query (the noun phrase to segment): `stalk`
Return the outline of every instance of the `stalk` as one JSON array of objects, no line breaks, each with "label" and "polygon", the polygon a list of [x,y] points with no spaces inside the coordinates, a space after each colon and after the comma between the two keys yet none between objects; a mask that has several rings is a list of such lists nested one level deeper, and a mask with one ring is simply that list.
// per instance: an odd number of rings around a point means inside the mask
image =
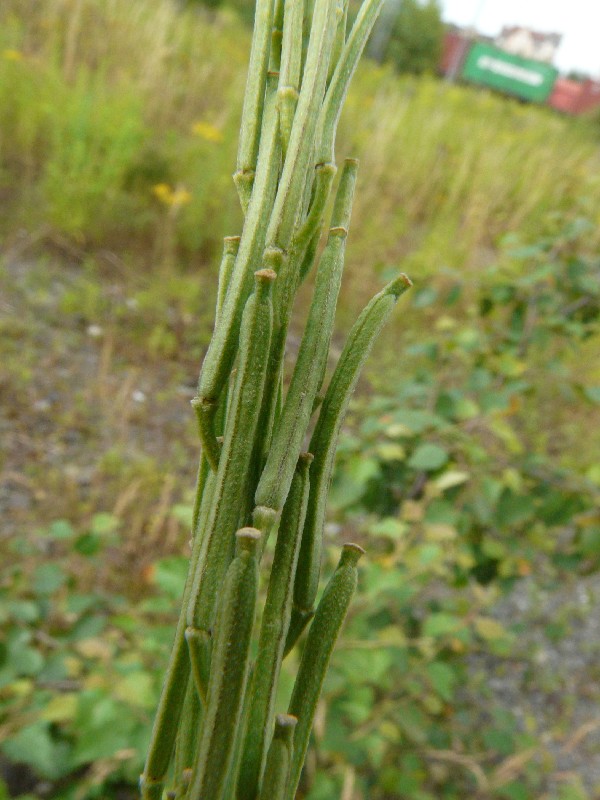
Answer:
[{"label": "stalk", "polygon": [[257,657],[252,680],[245,740],[237,794],[238,800],[249,800],[256,797],[262,773],[272,723],[274,703],[284,647],[289,627],[294,579],[308,499],[309,485],[309,468],[313,459],[312,454],[306,453],[300,456],[288,498],[282,514],[260,632]]},{"label": "stalk", "polygon": [[[315,711],[332,651],[355,587],[360,547],[348,544],[315,612],[326,501],[340,427],[364,362],[396,299],[411,284],[403,275],[372,299],[351,331],[321,405],[309,450],[303,454],[312,418],[319,407],[342,276],[357,168],[356,159],[345,159],[330,220],[326,216],[336,172],[335,135],[348,84],[383,0],[365,0],[350,34],[346,37],[347,0],[257,0],[235,181],[244,214],[242,234],[225,238],[219,274],[214,331],[202,364],[194,406],[202,447],[193,515],[191,557],[173,647],[153,727],[141,785],[142,800],[293,800],[306,752]],[[289,322],[297,290],[316,262],[315,285],[296,362],[286,390],[284,366]],[[276,702],[282,660],[310,621],[310,627],[288,714],[277,714]],[[259,634],[253,640],[261,557],[270,532],[278,531],[270,573],[262,566],[268,584]],[[318,255],[322,230],[330,230],[320,259]]]},{"label": "stalk", "polygon": [[[320,572],[321,552],[327,497],[331,480],[338,437],[352,395],[364,364],[377,337],[392,311],[398,298],[411,286],[409,279],[403,273],[374,297],[359,316],[348,337],[322,404],[318,421],[312,436],[310,446],[315,453],[315,459],[312,469],[311,489],[296,576],[291,627],[301,632],[306,623],[306,617],[311,614],[317,592]],[[288,639],[286,649],[291,649],[294,643]]]},{"label": "stalk", "polygon": [[286,796],[287,800],[294,799],[305,757],[316,708],[332,652],[357,584],[357,563],[365,551],[356,544],[345,544],[338,566],[326,588],[310,628],[289,706],[288,713],[298,719],[294,737],[294,748]]}]

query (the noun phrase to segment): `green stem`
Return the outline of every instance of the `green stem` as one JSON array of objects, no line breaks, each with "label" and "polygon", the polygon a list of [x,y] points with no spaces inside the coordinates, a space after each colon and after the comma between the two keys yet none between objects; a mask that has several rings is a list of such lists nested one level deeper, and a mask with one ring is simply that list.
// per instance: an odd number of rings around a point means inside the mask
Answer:
[{"label": "green stem", "polygon": [[290,617],[294,578],[309,492],[309,468],[314,456],[306,452],[300,456],[287,500],[282,513],[261,626],[257,655],[249,696],[249,707],[243,753],[238,782],[237,795],[238,800],[256,800],[272,725],[274,702]]},{"label": "green stem", "polygon": [[317,705],[333,649],[357,584],[357,563],[364,551],[356,544],[345,544],[338,566],[324,592],[309,631],[287,713],[297,717],[298,721],[294,737],[294,750],[286,796],[287,800],[294,799],[306,753]]}]

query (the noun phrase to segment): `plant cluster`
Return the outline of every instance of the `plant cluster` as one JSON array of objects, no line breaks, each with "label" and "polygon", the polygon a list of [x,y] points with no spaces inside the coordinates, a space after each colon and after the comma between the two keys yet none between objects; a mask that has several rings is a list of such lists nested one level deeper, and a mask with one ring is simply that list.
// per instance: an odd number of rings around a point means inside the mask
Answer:
[{"label": "plant cluster", "polygon": [[[347,7],[331,0],[317,0],[311,12],[299,2],[258,1],[242,118],[235,182],[245,219],[241,236],[225,237],[220,269],[215,328],[201,369],[195,406],[202,448],[192,526],[192,549],[179,622],[140,783],[143,800],[161,800],[165,784],[171,797],[251,800],[295,797],[325,674],[357,580],[357,562],[363,551],[357,544],[344,544],[340,561],[316,608],[326,505],[339,432],[362,367],[376,337],[410,281],[401,273],[370,301],[353,326],[325,393],[321,397],[339,293],[358,164],[346,159],[332,208],[326,246],[318,252],[335,171],[335,139],[337,124],[350,81],[382,2],[366,0],[347,35]],[[313,296],[297,356],[286,391],[284,369],[289,323],[295,294],[315,265]],[[286,714],[275,715],[281,664],[308,624],[309,630]],[[259,631],[255,638],[260,563],[269,536],[277,537]],[[319,414],[306,452],[302,451],[317,406]]]}]

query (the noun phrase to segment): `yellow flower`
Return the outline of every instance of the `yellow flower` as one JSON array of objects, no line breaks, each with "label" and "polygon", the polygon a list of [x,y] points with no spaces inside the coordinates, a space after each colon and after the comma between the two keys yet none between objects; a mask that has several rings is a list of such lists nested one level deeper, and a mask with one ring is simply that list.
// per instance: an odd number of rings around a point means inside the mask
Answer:
[{"label": "yellow flower", "polygon": [[216,143],[223,141],[223,134],[221,130],[215,126],[209,123],[198,121],[192,125],[192,132],[209,142]]},{"label": "yellow flower", "polygon": [[152,186],[152,192],[157,199],[161,202],[168,205],[170,204],[170,198],[172,193],[172,189],[168,184],[164,183],[160,183]]},{"label": "yellow flower", "polygon": [[189,203],[192,199],[192,195],[187,189],[183,188],[178,188],[172,193],[171,200],[171,205],[174,207],[180,207]]},{"label": "yellow flower", "polygon": [[23,53],[17,50],[13,49],[5,49],[2,54],[4,59],[12,61],[19,61],[23,60]]},{"label": "yellow flower", "polygon": [[152,186],[152,193],[161,203],[172,208],[178,208],[191,202],[192,196],[188,190],[181,186],[174,189],[166,183],[160,183]]}]

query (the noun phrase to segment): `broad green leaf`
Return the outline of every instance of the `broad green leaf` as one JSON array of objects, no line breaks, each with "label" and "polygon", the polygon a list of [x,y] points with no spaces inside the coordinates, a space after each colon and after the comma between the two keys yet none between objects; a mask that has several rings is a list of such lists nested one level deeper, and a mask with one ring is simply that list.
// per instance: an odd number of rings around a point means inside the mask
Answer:
[{"label": "broad green leaf", "polygon": [[50,723],[43,721],[38,721],[21,729],[17,733],[2,744],[2,750],[5,756],[15,763],[28,764],[41,777],[51,779],[57,779],[71,771],[71,767],[68,744],[54,740],[50,731]]},{"label": "broad green leaf", "polygon": [[423,635],[427,636],[436,637],[454,633],[463,626],[463,621],[458,617],[442,612],[430,614],[426,619],[423,626]]},{"label": "broad green leaf", "polygon": [[173,599],[179,599],[182,595],[188,568],[188,559],[180,556],[172,556],[160,560],[155,563],[151,574],[153,582],[166,594]]},{"label": "broad green leaf", "polygon": [[408,461],[408,465],[416,470],[433,471],[437,470],[447,462],[449,457],[447,451],[438,445],[429,443],[424,443],[415,450]]},{"label": "broad green leaf", "polygon": [[369,534],[376,536],[387,537],[392,539],[396,539],[402,537],[407,533],[409,526],[404,522],[393,517],[385,517],[369,526]]},{"label": "broad green leaf", "polygon": [[37,594],[48,595],[53,593],[65,583],[66,577],[62,569],[56,564],[42,564],[35,569],[33,580],[33,589]]},{"label": "broad green leaf", "polygon": [[453,696],[455,687],[458,681],[458,677],[455,671],[447,664],[443,662],[438,661],[427,664],[426,671],[427,675],[433,687],[445,701],[450,702]]},{"label": "broad green leaf", "polygon": [[462,484],[469,480],[470,474],[467,472],[456,470],[447,470],[434,480],[434,484],[440,491],[444,491]]}]

